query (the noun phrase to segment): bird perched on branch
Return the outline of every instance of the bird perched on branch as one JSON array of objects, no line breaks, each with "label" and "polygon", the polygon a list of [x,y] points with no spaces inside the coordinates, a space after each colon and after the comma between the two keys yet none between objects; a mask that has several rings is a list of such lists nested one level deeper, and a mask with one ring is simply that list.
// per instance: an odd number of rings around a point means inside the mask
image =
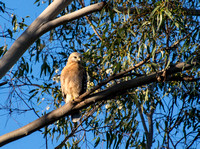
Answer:
[{"label": "bird perched on branch", "polygon": [[[61,73],[60,82],[61,80],[61,88],[64,99],[66,103],[70,102],[85,92],[86,92],[87,84],[87,77],[85,69],[82,64],[82,56],[80,53],[74,52],[69,56],[66,66],[63,69]],[[78,122],[80,119],[80,112],[78,112],[71,115],[73,123],[74,122]]]}]

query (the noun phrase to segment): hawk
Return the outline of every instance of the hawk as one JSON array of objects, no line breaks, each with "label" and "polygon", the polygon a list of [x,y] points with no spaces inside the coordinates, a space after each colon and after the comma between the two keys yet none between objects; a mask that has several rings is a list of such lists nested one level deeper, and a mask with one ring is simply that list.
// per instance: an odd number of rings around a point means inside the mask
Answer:
[{"label": "hawk", "polygon": [[[78,97],[85,92],[86,92],[87,84],[87,77],[85,69],[82,64],[82,56],[80,53],[74,52],[69,56],[66,66],[63,69],[61,73],[60,82],[61,80],[61,88],[64,99],[66,103],[67,103]],[[71,115],[73,123],[74,122],[78,122],[80,119],[80,112],[74,113],[76,114]]]}]

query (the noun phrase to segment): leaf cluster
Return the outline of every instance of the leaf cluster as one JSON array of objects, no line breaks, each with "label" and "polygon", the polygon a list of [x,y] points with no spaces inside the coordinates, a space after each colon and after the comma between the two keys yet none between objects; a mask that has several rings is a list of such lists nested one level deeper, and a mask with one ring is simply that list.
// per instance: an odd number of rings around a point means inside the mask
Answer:
[{"label": "leaf cluster", "polygon": [[[150,58],[146,63],[122,77],[111,81],[96,91],[97,92],[120,82],[132,79],[152,73],[167,69],[174,64],[181,62],[191,62],[198,58],[200,45],[199,18],[197,17],[188,15],[184,8],[189,7],[197,8],[200,6],[195,2],[178,0],[172,1],[168,0],[160,1],[154,0],[138,1],[108,0],[108,7],[98,13],[87,16],[94,27],[93,29],[84,17],[60,26],[52,30],[38,39],[29,49],[25,56],[18,62],[17,67],[13,69],[10,79],[6,78],[9,82],[16,81],[14,85],[25,84],[31,86],[26,93],[29,94],[26,102],[40,105],[39,112],[40,116],[44,111],[47,105],[51,105],[52,110],[63,105],[59,82],[59,76],[62,69],[65,65],[68,57],[71,52],[77,51],[84,55],[85,66],[89,75],[88,80],[88,88],[92,88],[102,81],[112,75],[128,69],[144,59],[150,54]],[[44,135],[50,137],[59,141],[62,136],[69,138],[64,146],[67,148],[79,148],[80,146],[100,148],[102,144],[107,148],[119,148],[122,146],[126,148],[142,148],[159,147],[157,148],[180,147],[184,141],[184,147],[188,147],[194,145],[195,140],[199,144],[199,106],[200,87],[198,79],[187,83],[184,79],[188,77],[196,78],[200,78],[199,67],[195,67],[188,71],[171,76],[174,79],[168,80],[163,73],[163,80],[143,86],[129,90],[126,94],[119,96],[102,103],[98,103],[82,110],[82,120],[81,127],[75,128],[69,118],[63,118],[45,129]],[[79,9],[83,6],[77,1],[73,1],[60,15],[61,16]],[[21,29],[26,26],[23,19],[21,25],[17,21],[15,16],[12,20],[12,25]],[[4,54],[7,47],[0,47],[0,54]],[[38,5],[40,5],[40,0],[35,0]],[[94,30],[100,35],[101,39],[97,36]],[[94,3],[98,1],[93,0],[88,3]],[[181,138],[175,139],[177,135]],[[8,31],[11,37],[13,35]]]}]

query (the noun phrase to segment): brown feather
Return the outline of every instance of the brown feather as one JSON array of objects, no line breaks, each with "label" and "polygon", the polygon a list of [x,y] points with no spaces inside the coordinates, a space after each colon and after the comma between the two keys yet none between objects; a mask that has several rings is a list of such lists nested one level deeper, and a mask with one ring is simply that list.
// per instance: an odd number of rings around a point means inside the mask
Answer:
[{"label": "brown feather", "polygon": [[66,103],[70,102],[70,100],[74,99],[81,95],[82,94],[86,91],[87,80],[85,68],[82,66],[81,61],[81,56],[79,53],[75,52],[69,56],[69,58],[67,64],[64,68],[61,73],[60,82],[61,80],[61,87],[62,93]]}]

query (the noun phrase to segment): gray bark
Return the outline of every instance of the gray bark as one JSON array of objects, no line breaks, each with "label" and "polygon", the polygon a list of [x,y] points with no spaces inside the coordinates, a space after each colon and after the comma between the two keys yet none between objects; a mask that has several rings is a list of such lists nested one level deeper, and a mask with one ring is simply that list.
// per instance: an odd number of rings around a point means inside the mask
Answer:
[{"label": "gray bark", "polygon": [[35,41],[42,35],[47,32],[56,27],[60,25],[76,19],[88,14],[101,10],[105,5],[105,2],[103,2],[91,5],[74,12],[55,19],[55,18],[65,7],[71,3],[71,0],[54,0],[38,17],[22,34],[13,44],[10,48],[3,56],[0,60],[0,80],[10,69],[19,59],[25,52],[33,43]]}]

